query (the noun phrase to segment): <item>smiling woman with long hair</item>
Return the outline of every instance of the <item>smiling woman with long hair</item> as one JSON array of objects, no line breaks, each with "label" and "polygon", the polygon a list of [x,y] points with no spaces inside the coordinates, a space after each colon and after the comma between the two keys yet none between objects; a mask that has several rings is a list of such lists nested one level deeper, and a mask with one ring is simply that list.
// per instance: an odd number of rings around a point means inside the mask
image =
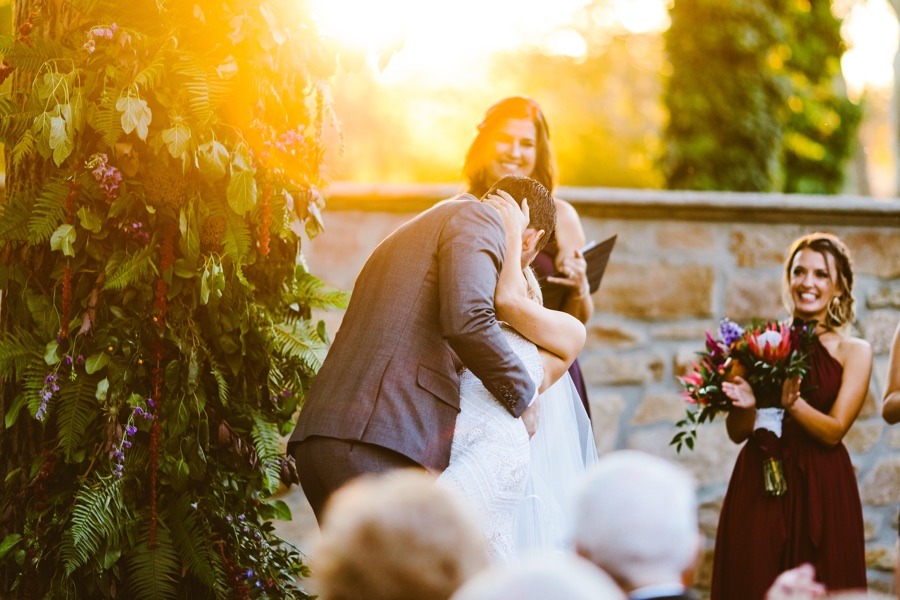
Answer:
[{"label": "smiling woman with long hair", "polygon": [[836,236],[816,232],[795,241],[785,262],[784,300],[793,317],[815,328],[809,351],[810,370],[804,381],[788,380],[783,386],[780,400],[784,413],[781,443],[787,492],[779,496],[767,496],[763,479],[765,452],[753,435],[757,414],[757,399],[752,388],[740,377],[722,387],[735,406],[727,415],[728,436],[736,443],[745,443],[735,465],[722,508],[716,540],[711,599],[716,600],[760,600],[779,573],[808,562],[815,567],[816,577],[830,590],[865,589],[866,577],[862,510],[855,473],[842,439],[856,419],[867,393],[872,367],[872,349],[866,341],[847,335],[845,330],[854,320],[853,273],[849,251]]}]

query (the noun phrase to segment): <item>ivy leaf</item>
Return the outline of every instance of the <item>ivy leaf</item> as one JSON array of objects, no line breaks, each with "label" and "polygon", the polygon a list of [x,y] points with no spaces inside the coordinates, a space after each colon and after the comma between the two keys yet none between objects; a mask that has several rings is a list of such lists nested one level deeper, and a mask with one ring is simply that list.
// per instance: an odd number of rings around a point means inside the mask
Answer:
[{"label": "ivy leaf", "polygon": [[107,365],[109,361],[109,357],[105,352],[101,352],[88,357],[85,363],[85,370],[88,374],[92,374],[98,371]]},{"label": "ivy leaf", "polygon": [[136,131],[139,138],[146,141],[149,125],[152,120],[152,113],[146,101],[142,99],[128,96],[124,96],[119,98],[116,104],[116,108],[121,114],[121,123],[123,131],[127,134]]},{"label": "ivy leaf", "polygon": [[61,358],[58,352],[58,343],[54,340],[47,344],[45,348],[44,359],[47,365],[51,366],[60,363]]},{"label": "ivy leaf", "polygon": [[51,236],[50,243],[52,251],[60,250],[65,256],[74,257],[74,243],[76,238],[76,234],[74,226],[67,224],[63,224],[58,227]]},{"label": "ivy leaf", "polygon": [[6,555],[22,538],[21,534],[15,533],[11,533],[6,536],[0,544],[0,560],[2,560]]},{"label": "ivy leaf", "polygon": [[191,136],[191,129],[179,118],[173,120],[173,126],[162,131],[162,141],[167,144],[169,153],[172,157],[177,159],[182,157],[187,151],[189,147]]},{"label": "ivy leaf", "polygon": [[102,225],[101,219],[86,207],[82,206],[78,211],[77,214],[80,224],[84,229],[94,233],[99,233],[101,229]]},{"label": "ivy leaf", "polygon": [[224,145],[214,140],[203,144],[198,147],[197,152],[198,164],[201,174],[211,181],[218,181],[226,175],[227,167],[230,157],[228,152]]},{"label": "ivy leaf", "polygon": [[239,170],[233,173],[229,182],[226,194],[227,200],[229,205],[236,214],[243,215],[252,209],[256,205],[257,197],[257,187],[253,172],[249,170]]},{"label": "ivy leaf", "polygon": [[107,400],[109,388],[109,382],[108,378],[103,378],[97,385],[95,396],[97,400],[101,402],[105,402]]},{"label": "ivy leaf", "polygon": [[45,111],[33,119],[32,132],[36,139],[38,152],[45,158],[49,158],[52,152],[49,143],[51,127],[51,121],[52,117],[51,113]]}]

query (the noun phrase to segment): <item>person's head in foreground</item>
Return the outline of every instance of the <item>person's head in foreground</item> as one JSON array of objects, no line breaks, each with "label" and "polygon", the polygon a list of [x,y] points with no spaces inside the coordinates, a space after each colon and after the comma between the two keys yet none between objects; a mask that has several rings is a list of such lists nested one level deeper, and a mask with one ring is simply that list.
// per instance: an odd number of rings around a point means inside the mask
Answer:
[{"label": "person's head in foreground", "polygon": [[552,237],[556,226],[556,205],[547,188],[537,181],[528,177],[517,175],[510,175],[499,178],[483,196],[484,198],[502,191],[510,195],[521,207],[523,200],[527,200],[529,223],[522,235],[522,266],[528,265]]},{"label": "person's head in foreground", "polygon": [[579,557],[566,554],[556,554],[543,557],[536,557],[506,566],[492,568],[478,575],[467,583],[453,596],[451,600],[624,600],[624,594],[607,575]]},{"label": "person's head in foreground", "polygon": [[489,563],[484,537],[465,507],[449,490],[435,484],[433,477],[421,471],[403,470],[381,475],[360,477],[337,491],[325,508],[321,540],[312,558],[311,567],[322,600],[446,600],[458,587]]},{"label": "person's head in foreground", "polygon": [[588,473],[576,499],[574,522],[576,552],[605,571],[627,592],[651,586],[666,586],[677,589],[691,584],[700,548],[700,537],[697,519],[697,501],[694,482],[684,469],[663,459],[637,451],[619,451],[603,456]]},{"label": "person's head in foreground", "polygon": [[799,238],[793,243],[785,263],[785,278],[783,284],[783,302],[793,316],[809,320],[815,320],[828,329],[838,329],[853,322],[855,315],[855,302],[852,292],[854,276],[850,252],[841,240],[829,233],[814,233]]}]

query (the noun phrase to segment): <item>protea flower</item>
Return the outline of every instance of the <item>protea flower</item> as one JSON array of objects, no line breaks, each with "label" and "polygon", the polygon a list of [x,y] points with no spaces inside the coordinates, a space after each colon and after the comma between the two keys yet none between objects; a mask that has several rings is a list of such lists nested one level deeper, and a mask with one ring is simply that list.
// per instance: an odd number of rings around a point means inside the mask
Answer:
[{"label": "protea flower", "polygon": [[784,362],[791,353],[791,344],[789,328],[778,324],[771,324],[762,332],[747,332],[746,337],[749,350],[753,357],[768,364],[776,364]]}]

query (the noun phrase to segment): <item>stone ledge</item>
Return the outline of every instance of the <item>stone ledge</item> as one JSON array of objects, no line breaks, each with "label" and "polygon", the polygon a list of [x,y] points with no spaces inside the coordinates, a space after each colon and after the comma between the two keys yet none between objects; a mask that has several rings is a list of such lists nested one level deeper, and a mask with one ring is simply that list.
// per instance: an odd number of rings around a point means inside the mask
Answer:
[{"label": "stone ledge", "polygon": [[[575,204],[582,216],[631,219],[651,219],[755,223],[784,223],[830,225],[863,225],[900,228],[900,199],[875,199],[870,197],[805,195],[797,194],[682,191],[611,188],[560,187],[556,195]],[[460,184],[366,184],[336,181],[326,191],[328,211],[355,210],[412,213],[421,211],[441,200],[454,196],[464,190]]]}]

